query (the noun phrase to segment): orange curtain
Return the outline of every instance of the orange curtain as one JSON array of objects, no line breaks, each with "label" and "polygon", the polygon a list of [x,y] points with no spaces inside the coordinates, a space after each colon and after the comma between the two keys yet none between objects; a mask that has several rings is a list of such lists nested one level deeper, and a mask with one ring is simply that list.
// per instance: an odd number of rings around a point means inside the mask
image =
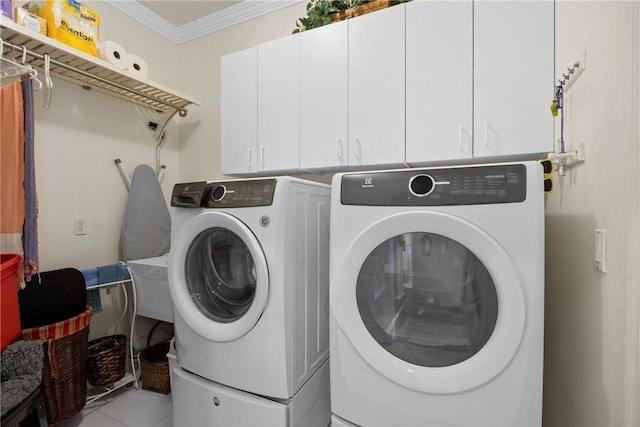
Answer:
[{"label": "orange curtain", "polygon": [[[5,253],[15,253],[23,256],[22,234],[25,214],[24,179],[24,143],[25,139],[24,124],[23,95],[20,80],[6,86],[0,87],[0,214],[0,252]],[[18,275],[22,278],[22,268]]]}]

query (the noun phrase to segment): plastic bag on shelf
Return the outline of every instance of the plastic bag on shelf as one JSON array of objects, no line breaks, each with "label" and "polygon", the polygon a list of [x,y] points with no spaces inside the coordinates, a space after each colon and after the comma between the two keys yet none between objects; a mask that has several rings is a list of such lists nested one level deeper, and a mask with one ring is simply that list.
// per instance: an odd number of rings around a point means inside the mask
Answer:
[{"label": "plastic bag on shelf", "polygon": [[47,32],[48,36],[68,45],[94,56],[98,56],[97,43],[99,36],[99,15],[91,8],[86,6],[75,0],[47,0],[39,15],[47,21]]}]

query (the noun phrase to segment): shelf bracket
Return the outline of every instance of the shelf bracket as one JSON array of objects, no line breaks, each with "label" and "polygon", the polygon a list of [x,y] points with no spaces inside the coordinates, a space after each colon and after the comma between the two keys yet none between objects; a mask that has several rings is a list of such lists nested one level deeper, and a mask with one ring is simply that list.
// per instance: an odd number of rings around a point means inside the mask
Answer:
[{"label": "shelf bracket", "polygon": [[172,111],[164,114],[161,119],[161,123],[157,124],[158,123],[150,123],[149,125],[154,131],[154,138],[156,142],[161,142],[163,138],[163,134],[170,120],[178,113],[180,117],[184,117],[188,114],[186,110],[180,110],[176,109]]},{"label": "shelf bracket", "polygon": [[185,117],[187,114],[187,110],[181,109],[176,109],[163,115],[160,124],[153,122],[149,122],[148,126],[154,131],[154,138],[158,143],[156,149],[156,174],[158,175],[160,182],[163,179],[166,166],[161,164],[160,157],[160,152],[166,138],[165,129],[171,119],[178,113],[180,117]]},{"label": "shelf bracket", "polygon": [[547,158],[552,161],[556,165],[556,169],[558,173],[558,176],[566,176],[566,170],[584,163],[585,161],[585,143],[579,143],[579,149],[560,153],[552,152],[547,155]]}]

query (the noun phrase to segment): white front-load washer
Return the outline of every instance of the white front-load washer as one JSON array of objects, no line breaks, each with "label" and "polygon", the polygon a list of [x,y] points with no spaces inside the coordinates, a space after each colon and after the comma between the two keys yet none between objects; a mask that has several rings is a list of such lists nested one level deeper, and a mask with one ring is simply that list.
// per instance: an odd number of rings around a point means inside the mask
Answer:
[{"label": "white front-load washer", "polygon": [[386,426],[541,426],[543,351],[544,248],[544,196],[542,166],[537,162],[336,174],[332,181],[330,288],[331,407],[333,425]]},{"label": "white front-load washer", "polygon": [[[328,369],[319,370],[328,361],[329,347],[329,245],[330,185],[290,177],[269,178],[177,184],[172,195],[172,213],[176,230],[172,234],[168,273],[174,309],[177,361],[182,370],[207,381],[286,404],[316,374],[327,375],[326,390],[314,397],[319,402],[326,402],[326,425],[329,421]],[[195,210],[184,208],[199,205]],[[192,405],[191,411],[201,410]],[[214,422],[203,418],[202,423]]]}]

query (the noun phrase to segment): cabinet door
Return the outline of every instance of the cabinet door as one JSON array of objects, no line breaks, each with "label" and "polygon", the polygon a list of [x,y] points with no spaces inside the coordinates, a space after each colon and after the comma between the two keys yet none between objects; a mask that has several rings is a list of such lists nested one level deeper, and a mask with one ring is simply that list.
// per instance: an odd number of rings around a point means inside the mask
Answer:
[{"label": "cabinet door", "polygon": [[318,169],[339,167],[348,164],[348,20],[336,23],[300,33],[300,169]]},{"label": "cabinet door", "polygon": [[405,5],[401,4],[349,20],[349,163],[356,166],[363,165],[373,166],[378,165],[396,166],[404,165],[405,127]]},{"label": "cabinet door", "polygon": [[410,2],[406,6],[406,162],[415,165],[437,161],[467,159],[472,156],[472,107],[473,91],[472,48],[473,42],[472,1],[442,1],[427,0]]},{"label": "cabinet door", "polygon": [[221,60],[221,164],[222,173],[231,175],[257,172],[257,51],[255,47],[223,56]]},{"label": "cabinet door", "polygon": [[487,157],[513,155],[519,156],[548,153],[553,150],[553,120],[548,108],[554,92],[554,1],[493,1],[477,0],[474,4],[474,157]]},{"label": "cabinet door", "polygon": [[258,46],[258,171],[277,171],[299,169],[299,35],[295,34],[268,42]]}]

